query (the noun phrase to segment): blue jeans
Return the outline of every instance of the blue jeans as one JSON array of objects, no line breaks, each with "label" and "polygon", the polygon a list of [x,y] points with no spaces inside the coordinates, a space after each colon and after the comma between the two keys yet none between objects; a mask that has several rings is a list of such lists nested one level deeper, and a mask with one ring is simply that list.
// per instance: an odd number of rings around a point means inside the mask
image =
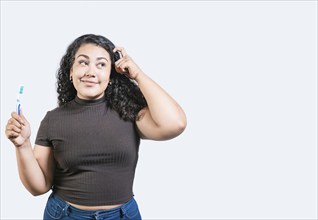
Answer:
[{"label": "blue jeans", "polygon": [[141,216],[137,204],[133,196],[128,202],[127,202],[120,206],[112,209],[106,210],[101,210],[91,211],[83,210],[76,208],[72,206],[56,195],[53,192],[49,197],[45,208],[43,220],[54,220],[58,219],[63,220],[117,220],[131,220],[129,219],[137,220],[141,220]]}]

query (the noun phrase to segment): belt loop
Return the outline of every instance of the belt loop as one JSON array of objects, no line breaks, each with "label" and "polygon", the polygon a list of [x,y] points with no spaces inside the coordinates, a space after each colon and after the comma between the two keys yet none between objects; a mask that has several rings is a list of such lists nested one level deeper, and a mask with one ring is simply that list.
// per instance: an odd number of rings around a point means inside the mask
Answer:
[{"label": "belt loop", "polygon": [[64,206],[63,211],[66,217],[67,216],[69,215],[69,210],[70,204],[66,203],[65,208]]},{"label": "belt loop", "polygon": [[120,217],[123,218],[124,214],[125,216],[126,211],[124,207],[124,204],[121,208],[120,206]]}]

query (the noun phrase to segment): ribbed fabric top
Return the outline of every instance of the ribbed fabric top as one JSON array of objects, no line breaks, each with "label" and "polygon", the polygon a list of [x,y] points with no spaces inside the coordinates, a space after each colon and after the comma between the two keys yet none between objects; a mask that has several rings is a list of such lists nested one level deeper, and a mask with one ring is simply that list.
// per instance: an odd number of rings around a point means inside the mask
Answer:
[{"label": "ribbed fabric top", "polygon": [[77,97],[74,100],[60,107],[48,112],[42,121],[36,137],[35,144],[54,148],[55,168],[53,190],[56,194],[65,200],[74,204],[90,206],[111,205],[123,203],[129,200],[133,195],[133,183],[138,156],[140,140],[135,127],[135,123],[120,119],[118,113],[112,110],[107,108],[105,97],[97,100],[83,100]]}]

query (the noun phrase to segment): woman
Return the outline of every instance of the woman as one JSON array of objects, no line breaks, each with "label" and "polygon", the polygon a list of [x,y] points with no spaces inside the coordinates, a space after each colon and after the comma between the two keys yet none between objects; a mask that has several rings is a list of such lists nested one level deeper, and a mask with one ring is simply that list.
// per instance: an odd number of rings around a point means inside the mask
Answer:
[{"label": "woman", "polygon": [[61,61],[57,76],[57,87],[59,106],[53,110],[48,112],[42,121],[37,134],[34,149],[30,142],[30,126],[23,112],[19,115],[13,111],[6,127],[6,134],[15,146],[20,178],[25,187],[34,195],[40,195],[52,190],[44,212],[44,219],[141,219],[137,204],[133,197],[132,189],[139,148],[140,139],[165,140],[173,138],[182,133],[186,126],[186,117],[180,106],[157,84],[142,71],[126,52],[123,48],[115,47],[113,43],[103,36],[89,34],[81,36],[71,43]]}]

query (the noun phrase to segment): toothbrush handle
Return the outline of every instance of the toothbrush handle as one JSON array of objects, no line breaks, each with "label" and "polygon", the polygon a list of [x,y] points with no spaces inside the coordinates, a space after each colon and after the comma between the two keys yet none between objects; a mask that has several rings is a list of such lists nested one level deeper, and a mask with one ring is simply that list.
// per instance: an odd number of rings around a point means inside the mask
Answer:
[{"label": "toothbrush handle", "polygon": [[20,101],[17,101],[16,106],[16,111],[18,114],[19,116],[21,112],[21,106]]}]

